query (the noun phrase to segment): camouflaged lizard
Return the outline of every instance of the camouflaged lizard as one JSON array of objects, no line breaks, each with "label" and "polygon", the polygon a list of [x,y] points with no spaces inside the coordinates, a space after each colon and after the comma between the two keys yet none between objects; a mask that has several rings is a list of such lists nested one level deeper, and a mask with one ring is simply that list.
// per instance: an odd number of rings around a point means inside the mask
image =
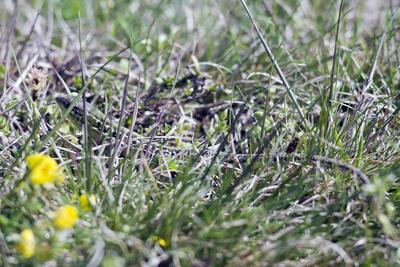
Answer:
[{"label": "camouflaged lizard", "polygon": [[[92,106],[88,111],[87,119],[88,123],[89,138],[90,138],[97,143],[101,140],[102,136],[106,135],[107,133],[112,132],[114,136],[118,127],[117,124],[113,123],[110,124],[105,118],[107,117],[97,109]],[[69,112],[69,117],[76,127],[81,127],[84,123],[84,111],[80,103],[72,108],[70,114]],[[66,112],[72,103],[72,99],[65,97],[58,96],[55,100],[59,106],[62,112]],[[121,128],[122,133],[129,133],[129,129],[122,127]],[[132,133],[137,137],[144,137],[134,132]]]}]

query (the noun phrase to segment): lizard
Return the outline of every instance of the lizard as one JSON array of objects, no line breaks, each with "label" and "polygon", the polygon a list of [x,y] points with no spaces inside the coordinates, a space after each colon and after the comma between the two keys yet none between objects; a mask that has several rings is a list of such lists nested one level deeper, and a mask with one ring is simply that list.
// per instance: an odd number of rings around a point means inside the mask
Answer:
[{"label": "lizard", "polygon": [[[99,143],[104,135],[105,134],[111,131],[115,136],[115,132],[118,127],[111,119],[111,122],[106,121],[106,116],[101,111],[94,107],[90,107],[87,114],[88,126],[89,138],[91,138],[94,143]],[[69,117],[73,124],[78,127],[82,126],[84,122],[84,111],[82,105],[78,104],[72,108],[70,114],[69,112]],[[54,99],[63,113],[72,105],[72,99],[67,97],[59,96]],[[122,126],[120,131],[124,134],[129,134],[129,129],[123,126]],[[136,137],[143,138],[143,136],[133,131],[133,135]]]}]

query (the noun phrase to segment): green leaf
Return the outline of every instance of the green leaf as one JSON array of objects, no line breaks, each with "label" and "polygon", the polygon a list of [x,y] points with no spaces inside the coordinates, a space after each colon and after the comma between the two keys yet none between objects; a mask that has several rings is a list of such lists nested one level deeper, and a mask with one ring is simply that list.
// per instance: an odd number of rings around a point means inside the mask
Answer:
[{"label": "green leaf", "polygon": [[10,128],[6,119],[4,116],[0,116],[0,132],[1,132],[5,135],[7,136],[11,134]]}]

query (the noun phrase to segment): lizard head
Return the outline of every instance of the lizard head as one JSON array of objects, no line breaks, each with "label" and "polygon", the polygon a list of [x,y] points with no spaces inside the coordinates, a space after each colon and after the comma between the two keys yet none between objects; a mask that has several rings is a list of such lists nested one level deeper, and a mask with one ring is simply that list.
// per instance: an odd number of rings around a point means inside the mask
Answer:
[{"label": "lizard head", "polygon": [[[78,104],[71,109],[71,110],[69,114],[71,116],[69,116],[76,125],[81,125],[83,120],[83,111]],[[68,98],[59,96],[55,100],[58,105],[60,108],[62,113],[65,113],[70,107],[72,103],[72,100]]]},{"label": "lizard head", "polygon": [[71,104],[71,100],[67,98],[59,96],[58,98],[57,96],[55,100],[56,102],[60,107],[63,112],[65,112]]}]

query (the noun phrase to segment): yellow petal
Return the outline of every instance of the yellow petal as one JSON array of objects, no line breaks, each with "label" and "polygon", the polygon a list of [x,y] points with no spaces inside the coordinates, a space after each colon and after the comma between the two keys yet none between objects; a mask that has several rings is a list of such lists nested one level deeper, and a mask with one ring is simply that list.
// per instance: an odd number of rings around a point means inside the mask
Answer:
[{"label": "yellow petal", "polygon": [[79,216],[78,211],[75,207],[70,205],[66,205],[66,206],[61,207],[56,213],[54,220],[54,225],[59,229],[66,229],[71,228],[77,223]]},{"label": "yellow petal", "polygon": [[167,242],[163,239],[161,237],[158,241],[158,242],[160,246],[160,247],[165,248],[167,247]]},{"label": "yellow petal", "polygon": [[85,194],[84,194],[79,197],[80,205],[81,209],[85,211],[89,211],[90,209],[90,205],[88,196]]},{"label": "yellow petal", "polygon": [[164,239],[156,235],[153,235],[151,238],[154,243],[158,243],[161,248],[166,248],[168,245],[167,241]]},{"label": "yellow petal", "polygon": [[58,167],[56,161],[47,155],[38,154],[34,154],[27,157],[26,161],[30,170],[30,177],[33,184],[41,184],[52,183],[56,181],[63,180],[62,171]]},{"label": "yellow petal", "polygon": [[32,257],[34,255],[35,251],[35,247],[36,243],[34,235],[31,229],[24,229],[20,234],[20,240],[18,246],[18,250],[23,257],[28,258]]},{"label": "yellow petal", "polygon": [[44,160],[45,156],[46,155],[38,154],[35,154],[27,156],[26,161],[28,165],[29,168],[32,169]]},{"label": "yellow petal", "polygon": [[90,211],[91,207],[95,204],[96,200],[96,196],[92,194],[93,195],[88,196],[87,194],[84,194],[79,197],[80,205],[81,209],[85,211]]},{"label": "yellow petal", "polygon": [[31,171],[30,177],[33,184],[43,184],[50,183],[54,181],[55,175],[52,173],[42,169],[33,169],[35,170]]}]

